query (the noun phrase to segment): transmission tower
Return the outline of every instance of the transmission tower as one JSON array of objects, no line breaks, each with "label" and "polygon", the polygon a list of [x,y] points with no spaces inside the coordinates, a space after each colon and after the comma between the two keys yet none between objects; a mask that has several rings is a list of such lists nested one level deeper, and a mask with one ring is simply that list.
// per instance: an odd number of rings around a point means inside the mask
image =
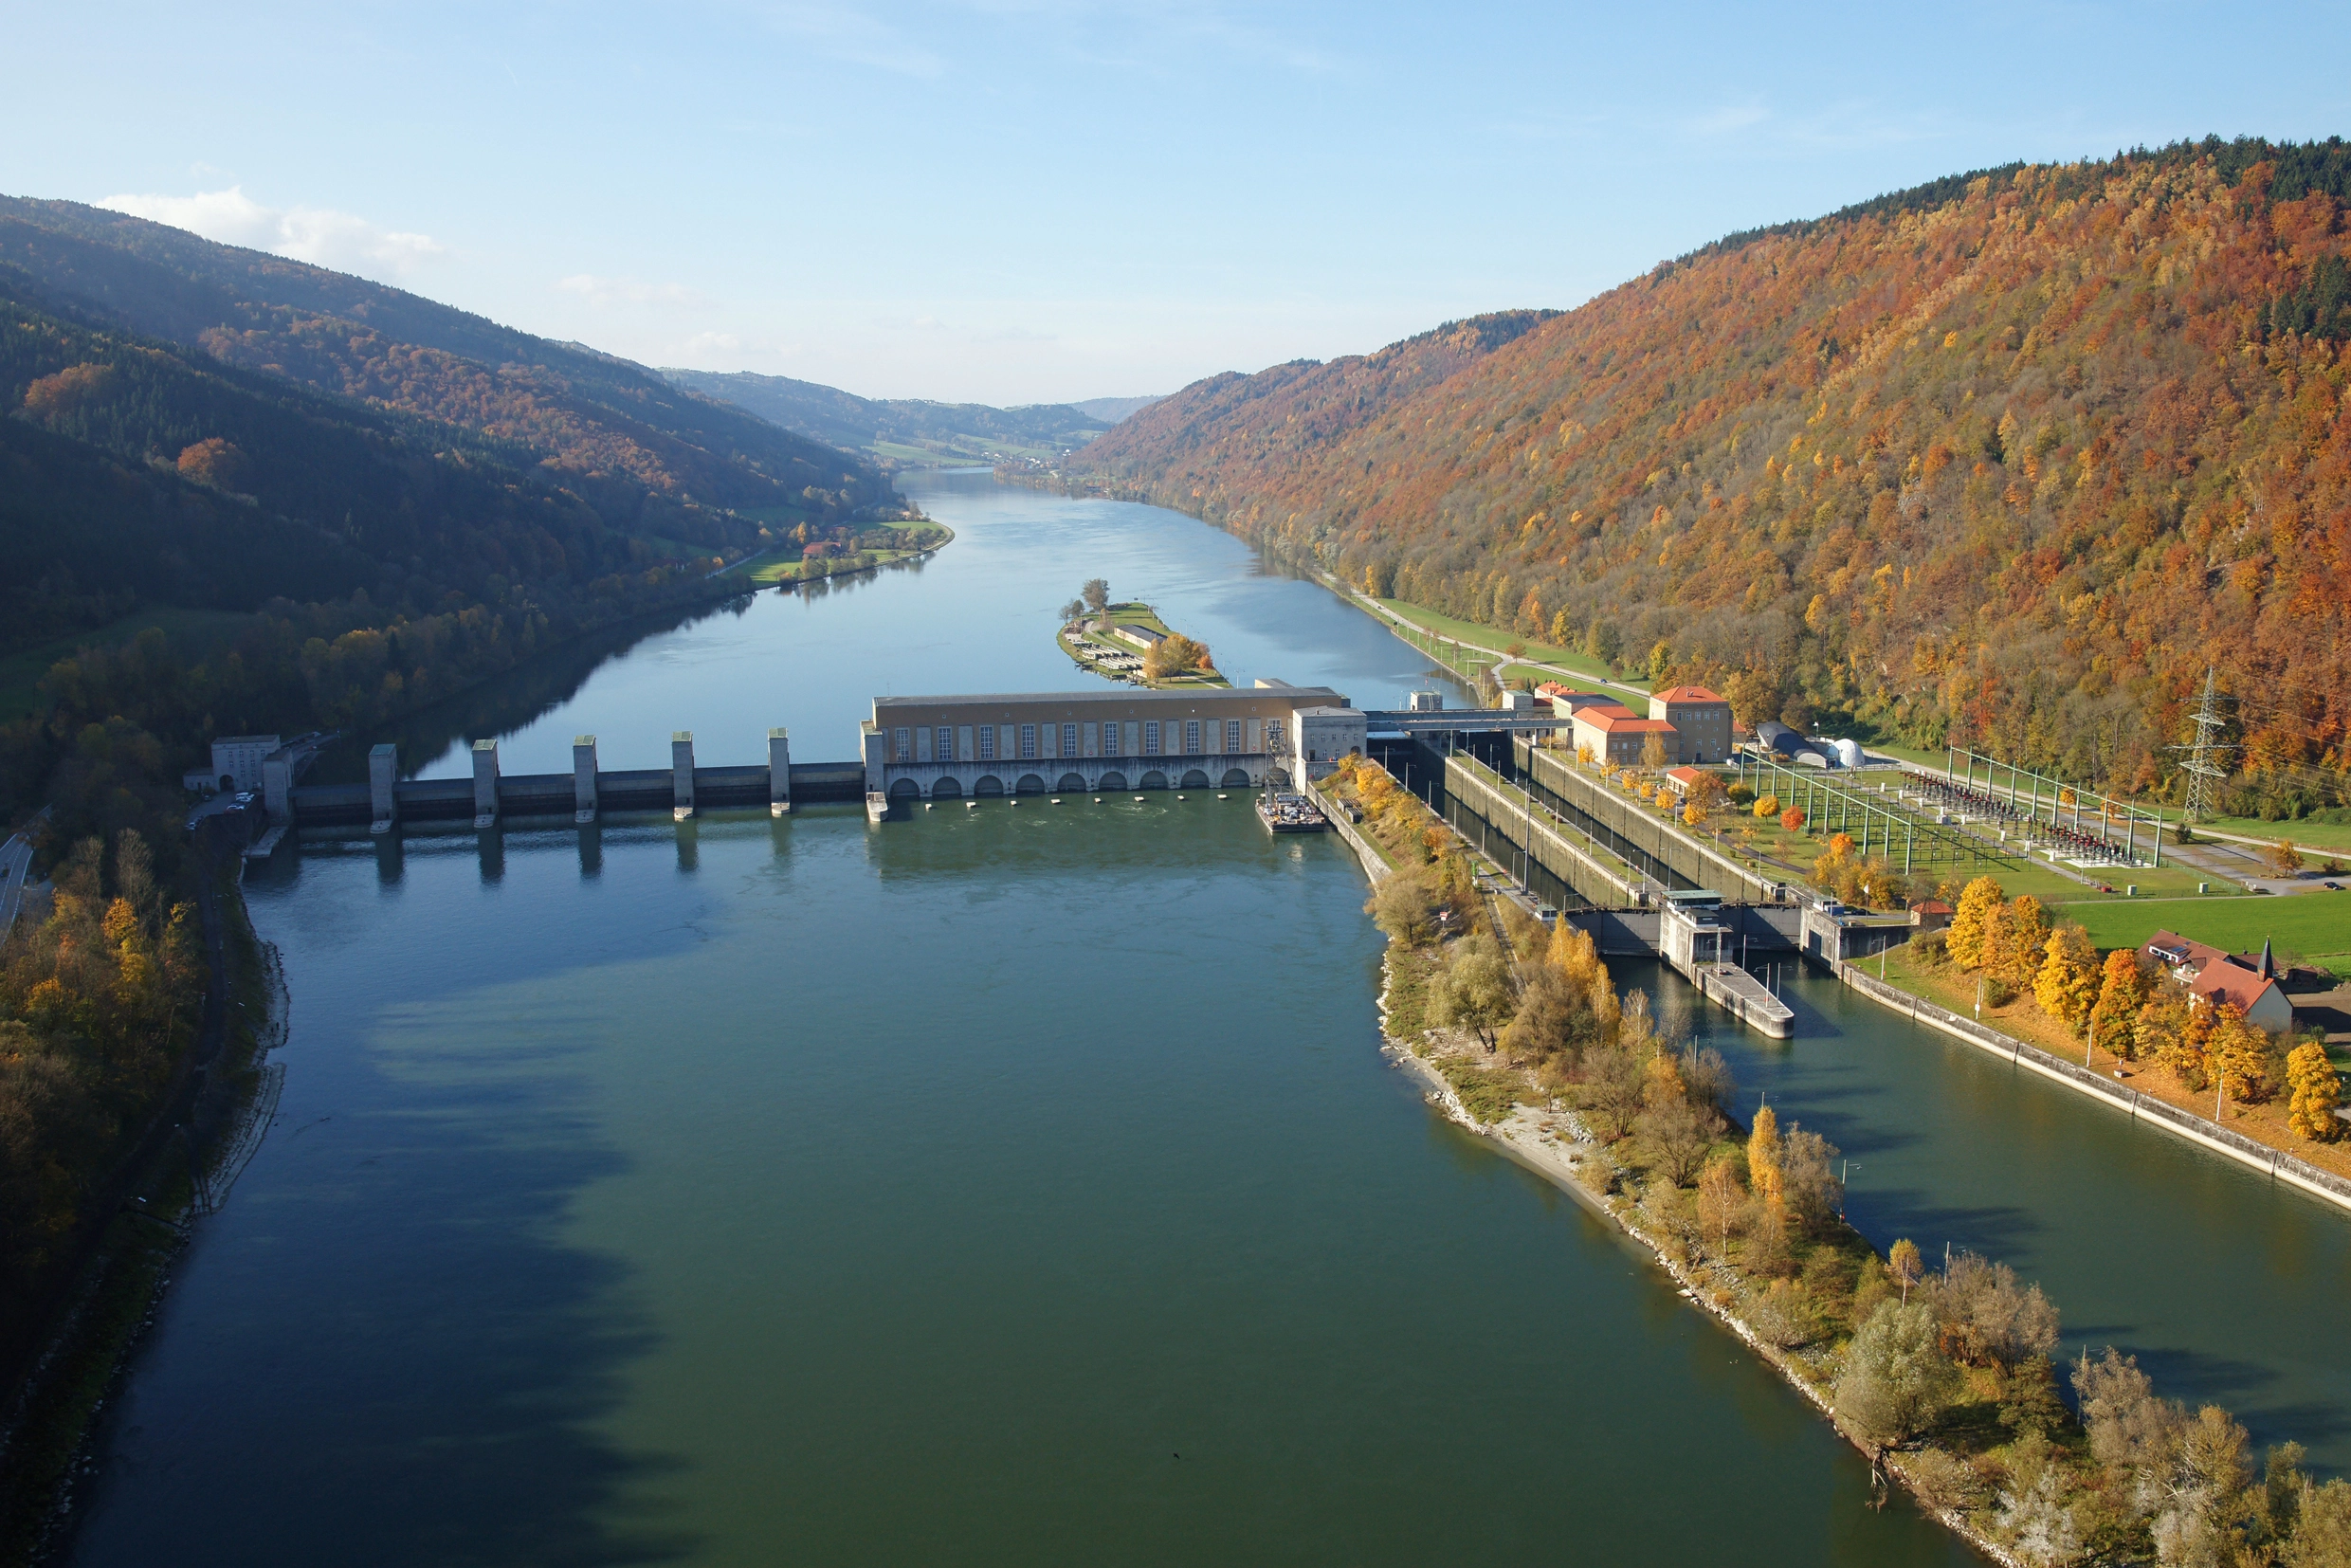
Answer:
[{"label": "transmission tower", "polygon": [[2189,777],[2185,815],[2189,822],[2204,821],[2216,806],[2215,790],[2228,775],[2219,759],[2230,749],[2217,738],[2226,721],[2218,709],[2214,668],[2208,666],[2206,683],[2194,720],[2196,734],[2193,743],[2168,748],[2186,755],[2184,766]]}]

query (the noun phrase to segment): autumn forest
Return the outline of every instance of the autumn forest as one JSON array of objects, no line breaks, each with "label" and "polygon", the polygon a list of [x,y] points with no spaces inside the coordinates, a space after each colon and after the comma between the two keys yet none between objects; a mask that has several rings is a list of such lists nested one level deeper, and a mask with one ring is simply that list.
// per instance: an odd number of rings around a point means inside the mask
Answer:
[{"label": "autumn forest", "polygon": [[1075,478],[1190,512],[1376,593],[1638,668],[1721,684],[1747,721],[1776,717],[1930,748],[1955,740],[2120,789],[2177,797],[2187,706],[2212,664],[2232,707],[2241,791],[2295,811],[2341,804],[2351,757],[2351,421],[2344,419],[2351,147],[2208,140],[2073,166],[2006,166],[1883,198],[1822,219],[1724,238],[1562,314],[1522,312],[1458,322],[1368,356],[1211,378],[1136,415],[1075,456]]}]

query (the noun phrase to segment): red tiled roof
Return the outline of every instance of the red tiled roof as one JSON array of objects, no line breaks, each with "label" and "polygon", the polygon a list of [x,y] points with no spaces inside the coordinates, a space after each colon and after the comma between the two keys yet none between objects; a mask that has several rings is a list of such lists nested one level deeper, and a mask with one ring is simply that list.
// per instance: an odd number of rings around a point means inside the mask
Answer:
[{"label": "red tiled roof", "polygon": [[1654,694],[1655,699],[1670,703],[1683,704],[1725,702],[1725,699],[1708,688],[1694,684],[1683,684]]},{"label": "red tiled roof", "polygon": [[1666,720],[1639,718],[1620,706],[1588,708],[1576,715],[1576,720],[1608,734],[1658,732],[1674,733],[1674,727]]},{"label": "red tiled roof", "polygon": [[2188,983],[2191,994],[2219,1003],[2232,1004],[2249,1014],[2265,993],[2274,988],[2274,982],[2225,959],[2205,962]]},{"label": "red tiled roof", "polygon": [[1685,766],[1669,770],[1665,775],[1668,779],[1675,782],[1686,788],[1695,783],[1704,775],[1701,770],[1694,767]]},{"label": "red tiled roof", "polygon": [[2145,945],[2145,951],[2159,961],[2187,972],[2190,994],[2217,1004],[2231,1004],[2247,1012],[2276,984],[2252,966],[2221,949],[2161,929]]}]

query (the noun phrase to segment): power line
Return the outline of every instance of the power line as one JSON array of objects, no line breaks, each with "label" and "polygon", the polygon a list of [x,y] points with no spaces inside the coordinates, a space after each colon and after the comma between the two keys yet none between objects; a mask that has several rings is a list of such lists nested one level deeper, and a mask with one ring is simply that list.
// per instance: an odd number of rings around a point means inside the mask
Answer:
[{"label": "power line", "polygon": [[2196,731],[2194,742],[2166,749],[2186,755],[2184,769],[2191,775],[2184,812],[2188,822],[2206,821],[2216,803],[2215,792],[2228,775],[2215,758],[2231,749],[2217,739],[2225,721],[2217,706],[2214,666],[2208,666],[2207,679],[2198,706],[2193,717]]}]

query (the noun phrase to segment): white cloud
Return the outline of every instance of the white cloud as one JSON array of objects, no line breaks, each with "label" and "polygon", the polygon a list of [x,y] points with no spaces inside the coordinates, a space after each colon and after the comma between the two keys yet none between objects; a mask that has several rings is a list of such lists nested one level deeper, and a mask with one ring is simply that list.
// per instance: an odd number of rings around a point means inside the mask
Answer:
[{"label": "white cloud", "polygon": [[121,193],[100,200],[99,207],[186,229],[217,242],[241,246],[327,267],[375,277],[404,278],[443,251],[444,247],[425,234],[386,229],[350,213],[300,204],[282,209],[264,206],[246,195],[239,184],[223,190],[186,196]]},{"label": "white cloud", "polygon": [[707,306],[713,303],[708,297],[690,287],[676,283],[657,283],[628,277],[607,277],[582,272],[557,279],[553,286],[560,292],[575,295],[597,306],[623,304],[644,305]]}]

